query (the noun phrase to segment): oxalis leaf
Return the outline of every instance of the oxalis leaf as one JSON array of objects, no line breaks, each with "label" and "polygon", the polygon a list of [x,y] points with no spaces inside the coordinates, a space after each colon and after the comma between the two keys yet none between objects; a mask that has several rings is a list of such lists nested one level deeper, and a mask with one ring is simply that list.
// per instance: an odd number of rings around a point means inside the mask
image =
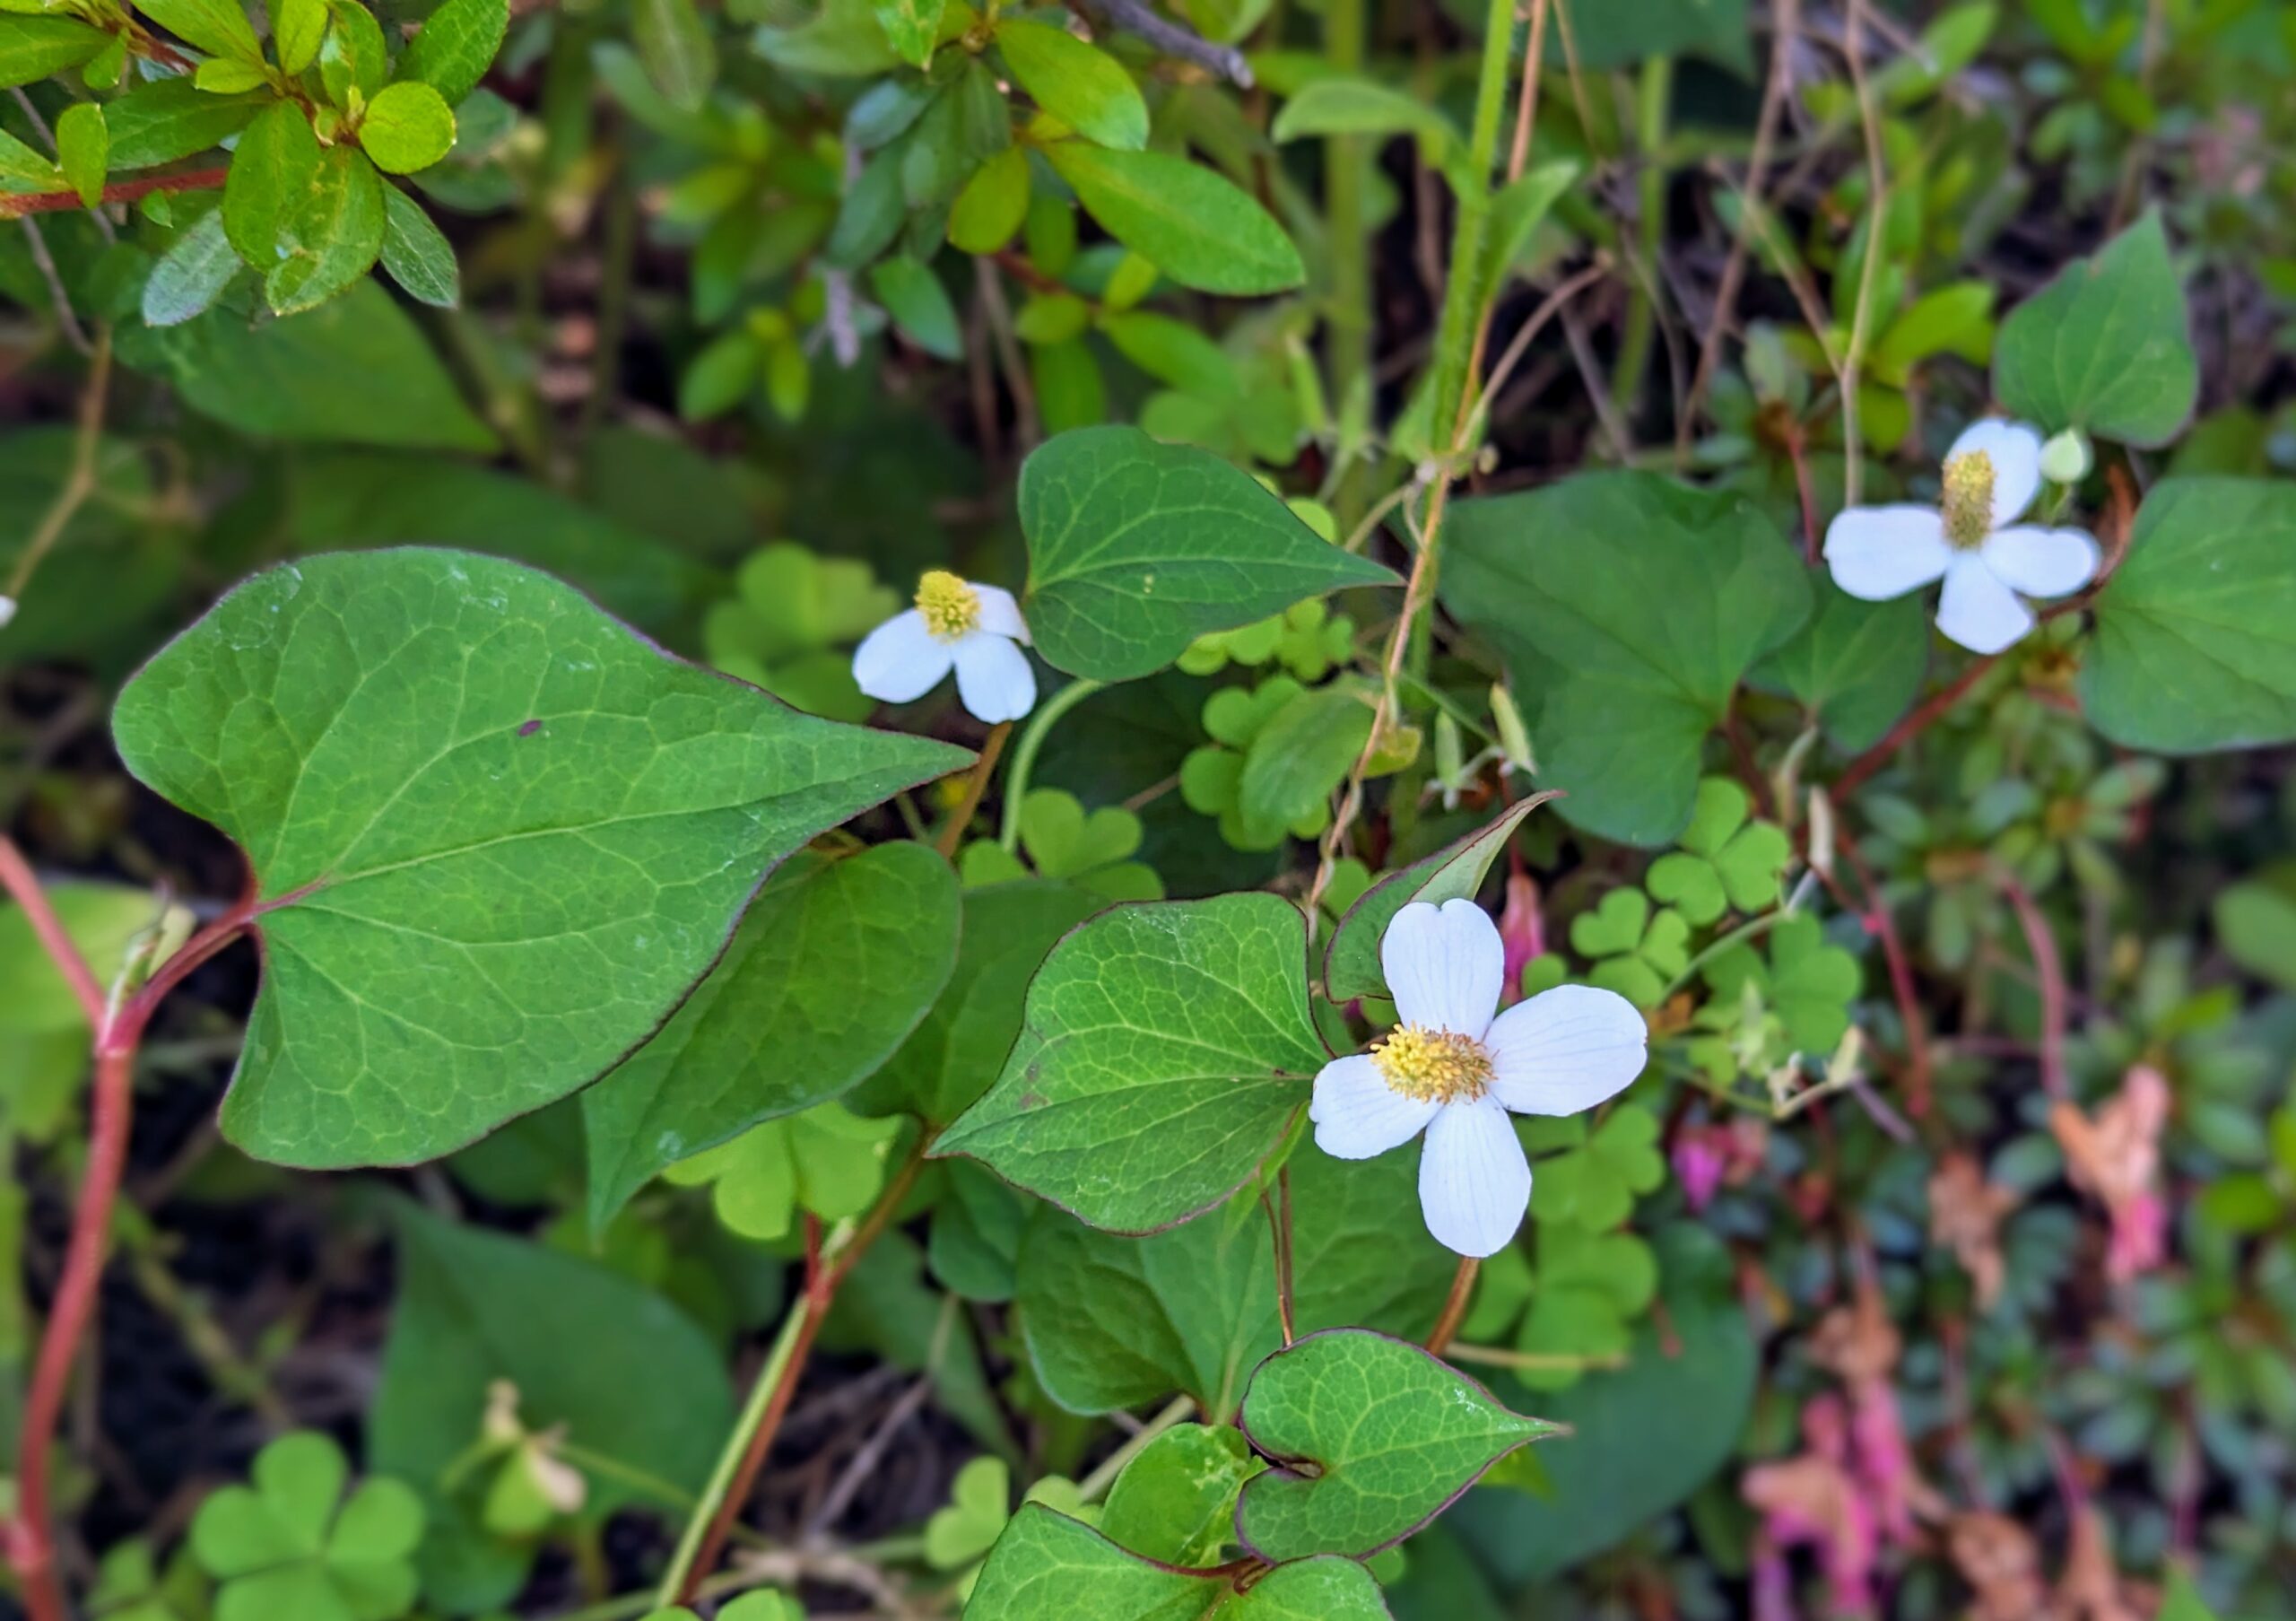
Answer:
[{"label": "oxalis leaf", "polygon": [[1116,907],[1080,927],[1050,953],[1029,989],[1022,1032],[995,1085],[940,1138],[939,1151],[978,1157],[1003,1176],[1103,1229],[1141,1233],[1178,1223],[1215,1205],[1253,1174],[1306,1102],[1312,1076],[1328,1058],[1310,1021],[1306,998],[1304,922],[1295,906],[1271,893],[1236,893],[1197,902],[1135,903]]},{"label": "oxalis leaf", "polygon": [[153,658],[120,695],[113,727],[124,763],[158,793],[229,832],[248,853],[267,967],[222,1123],[231,1139],[258,1156],[310,1167],[408,1163],[439,1155],[587,1083],[649,1034],[714,961],[761,875],[803,842],[895,791],[963,764],[962,750],[805,718],[754,690],[668,658],[547,575],[474,553],[411,549],[320,556],[256,575]]},{"label": "oxalis leaf", "polygon": [[1379,957],[1379,944],[1388,925],[1404,906],[1417,900],[1438,905],[1453,899],[1472,899],[1517,829],[1536,807],[1557,796],[1559,789],[1534,795],[1508,808],[1492,824],[1411,865],[1382,877],[1348,910],[1326,950],[1324,967],[1327,993],[1334,1003],[1389,995]]},{"label": "oxalis leaf", "polygon": [[2095,643],[2081,674],[2083,707],[2099,731],[2124,746],[2179,754],[2272,744],[2296,737],[2296,487],[2283,482],[2222,477],[2165,479],[2148,494],[2138,513],[2126,557],[2098,599]]},{"label": "oxalis leaf", "polygon": [[590,1219],[597,1232],[654,1173],[764,1121],[839,1096],[873,1071],[906,1039],[946,982],[958,949],[959,891],[949,864],[925,845],[897,841],[837,861],[803,851],[759,894],[722,960],[656,1036],[582,1095],[590,1165]]},{"label": "oxalis leaf", "polygon": [[1324,542],[1265,487],[1222,458],[1194,447],[1161,444],[1135,427],[1108,426],[1061,433],[1031,454],[1022,468],[1018,506],[1031,559],[1027,614],[1038,649],[1051,664],[1074,674],[1109,682],[1145,676],[1173,662],[1199,635],[1252,623],[1309,597],[1348,587],[1398,584],[1393,572]]},{"label": "oxalis leaf", "polygon": [[1618,470],[1578,475],[1532,492],[1460,502],[1454,508],[1440,589],[1445,606],[1464,623],[1490,634],[1508,660],[1518,691],[1541,694],[1531,725],[1544,783],[1567,792],[1557,811],[1573,824],[1621,841],[1653,846],[1674,838],[1691,819],[1705,735],[1722,719],[1748,666],[1790,638],[1809,614],[1813,595],[1806,571],[1773,521],[1745,497],[1692,489],[1654,474]]},{"label": "oxalis leaf", "polygon": [[1133,1556],[1091,1528],[1039,1504],[1025,1504],[1008,1523],[980,1573],[964,1613],[976,1621],[1072,1621],[1080,1615],[1100,1621],[1196,1621],[1216,1617],[1224,1621],[1373,1621],[1389,1615],[1375,1582],[1362,1566],[1341,1558],[1319,1558],[1282,1566],[1239,1591],[1232,1577],[1166,1567]]},{"label": "oxalis leaf", "polygon": [[1360,1329],[1338,1329],[1307,1336],[1260,1364],[1245,1399],[1241,1423],[1254,1447],[1277,1465],[1245,1484],[1236,1513],[1239,1538],[1260,1556],[1278,1563],[1326,1553],[1365,1558],[1417,1530],[1469,1487],[1491,1465],[1520,1445],[1560,1432],[1561,1426],[1510,1412],[1478,1383],[1416,1346]]}]

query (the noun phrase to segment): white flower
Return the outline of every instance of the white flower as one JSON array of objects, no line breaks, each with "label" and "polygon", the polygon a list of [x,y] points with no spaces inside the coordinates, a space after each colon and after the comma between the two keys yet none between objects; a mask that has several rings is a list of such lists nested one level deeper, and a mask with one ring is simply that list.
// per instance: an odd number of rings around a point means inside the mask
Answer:
[{"label": "white flower", "polygon": [[968,582],[952,573],[935,569],[921,577],[913,606],[874,630],[857,649],[852,671],[862,693],[885,702],[908,702],[924,695],[954,669],[962,704],[978,719],[993,724],[1026,717],[1036,700],[1035,676],[1023,648],[1031,637],[1013,596],[1000,588]]},{"label": "white flower", "polygon": [[1606,1101],[1632,1082],[1644,1068],[1648,1034],[1642,1015],[1615,992],[1579,986],[1555,987],[1493,1017],[1501,990],[1504,953],[1500,935],[1487,913],[1469,899],[1409,903],[1396,915],[1381,943],[1382,964],[1402,1022],[1370,1051],[1332,1060],[1317,1076],[1309,1111],[1318,1146],[1339,1158],[1360,1159],[1382,1154],[1425,1130],[1419,1188],[1425,1221],[1435,1238],[1463,1256],[1487,1257],[1509,1242],[1527,1209],[1533,1177],[1508,1111],[1559,1116],[1578,1113]]},{"label": "white flower", "polygon": [[15,617],[18,605],[13,597],[0,594],[0,628],[5,628]]},{"label": "white flower", "polygon": [[1944,579],[1936,624],[1948,638],[1980,655],[1999,653],[2027,635],[2037,621],[2021,597],[2056,597],[2078,590],[2096,575],[2100,552],[2092,537],[2082,530],[2016,525],[2041,487],[2041,438],[2027,425],[1990,418],[1970,424],[1955,441],[1944,459],[1940,508],[1908,504],[1848,509],[1830,525],[1823,551],[1836,585],[1850,596],[1871,601],[1886,600]]}]

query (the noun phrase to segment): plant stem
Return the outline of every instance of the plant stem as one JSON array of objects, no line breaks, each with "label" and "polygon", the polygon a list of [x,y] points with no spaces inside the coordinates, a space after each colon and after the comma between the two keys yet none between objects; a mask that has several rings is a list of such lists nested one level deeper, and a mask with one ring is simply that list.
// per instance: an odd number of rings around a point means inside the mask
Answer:
[{"label": "plant stem", "polygon": [[984,796],[990,775],[1012,730],[1012,722],[998,722],[990,732],[977,758],[958,806],[952,811],[937,841],[936,849],[944,858],[953,859],[967,829]]},{"label": "plant stem", "polygon": [[1425,1346],[1431,1354],[1440,1356],[1447,1352],[1466,1312],[1481,1263],[1477,1257],[1462,1255],[1443,1309]]},{"label": "plant stem", "polygon": [[112,344],[110,327],[100,325],[91,352],[89,376],[83,394],[70,465],[51,502],[18,555],[0,596],[20,604],[40,562],[67,529],[75,514],[98,486],[96,466],[101,440],[111,366]]},{"label": "plant stem", "polygon": [[1639,273],[1630,276],[1629,302],[1610,394],[1614,409],[1622,416],[1631,416],[1639,395],[1655,332],[1655,301],[1653,287],[1662,240],[1666,176],[1657,158],[1666,138],[1668,114],[1674,83],[1674,58],[1659,54],[1645,60],[1639,81],[1637,143],[1641,166],[1638,179]]},{"label": "plant stem", "polygon": [[809,1266],[805,1289],[783,1325],[680,1541],[657,1594],[657,1607],[667,1608],[690,1601],[723,1552],[734,1523],[748,1500],[795,1392],[813,1344],[844,1279],[893,1218],[920,1172],[931,1141],[929,1134],[921,1137],[853,1235],[826,1264]]},{"label": "plant stem", "polygon": [[[1330,394],[1344,422],[1359,393],[1368,404],[1373,353],[1371,279],[1364,196],[1368,153],[1361,136],[1344,134],[1329,136],[1325,144],[1325,207],[1330,274],[1330,308],[1326,320]],[[1335,74],[1360,75],[1365,57],[1367,26],[1365,0],[1327,0],[1323,19],[1326,54]],[[1350,533],[1361,520],[1365,505],[1363,466],[1344,467],[1335,493],[1335,515],[1340,533]]]},{"label": "plant stem", "polygon": [[[119,182],[104,187],[100,197],[101,203],[134,202],[152,194],[219,188],[224,184],[228,171],[223,166],[184,171],[178,174]],[[10,195],[0,194],[0,219],[19,217],[29,214],[79,211],[85,205],[76,190]]]},{"label": "plant stem", "polygon": [[1020,842],[1022,809],[1041,747],[1052,727],[1073,708],[1105,687],[1106,683],[1082,677],[1070,682],[1039,706],[1021,735],[1006,777],[999,843],[1009,853],[1017,853]]},{"label": "plant stem", "polygon": [[1865,132],[1868,168],[1869,205],[1857,300],[1846,353],[1839,371],[1844,449],[1844,506],[1857,505],[1862,484],[1859,410],[1860,373],[1870,333],[1875,270],[1884,248],[1888,195],[1879,112],[1868,83],[1863,58],[1864,0],[1847,0],[1844,47]]},{"label": "plant stem", "polygon": [[1974,661],[1953,681],[1903,719],[1881,741],[1853,760],[1830,790],[1830,797],[1839,804],[1872,777],[1902,746],[1949,711],[1998,660],[1999,655],[1990,655]]},{"label": "plant stem", "polygon": [[1615,1369],[1626,1366],[1628,1358],[1622,1353],[1583,1355],[1526,1353],[1503,1347],[1461,1344],[1448,1346],[1448,1356],[1456,1362],[1500,1367],[1515,1372],[1564,1372]]},{"label": "plant stem", "polygon": [[1079,1500],[1090,1503],[1106,1493],[1130,1461],[1159,1436],[1188,1417],[1196,1407],[1192,1397],[1183,1396],[1176,1398],[1091,1472],[1079,1486]]}]

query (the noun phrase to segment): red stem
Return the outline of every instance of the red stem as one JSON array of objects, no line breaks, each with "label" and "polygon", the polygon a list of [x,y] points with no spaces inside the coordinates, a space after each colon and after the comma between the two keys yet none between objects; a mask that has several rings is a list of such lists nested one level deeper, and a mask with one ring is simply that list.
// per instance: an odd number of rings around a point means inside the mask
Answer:
[{"label": "red stem", "polygon": [[42,890],[28,862],[13,841],[0,835],[0,884],[26,912],[37,940],[66,982],[91,1029],[100,1029],[105,1022],[108,997]]},{"label": "red stem", "polygon": [[1926,1024],[1921,1013],[1909,962],[1877,881],[1845,840],[1836,845],[1836,853],[1855,872],[1866,897],[1865,925],[1881,942],[1907,1043],[1906,1111],[1917,1120],[1926,1116],[1931,1104],[1931,1063]]},{"label": "red stem", "polygon": [[[115,183],[103,187],[99,203],[129,203],[157,192],[177,192],[219,188],[224,184],[229,171],[222,166]],[[0,218],[13,218],[32,214],[76,211],[86,206],[76,190],[24,194],[0,194]]]},{"label": "red stem", "polygon": [[2067,1020],[2067,990],[2060,955],[2053,934],[2029,891],[2005,865],[1996,862],[1988,867],[1993,881],[2016,913],[2034,963],[2041,1005],[2042,1027],[2039,1059],[2043,1087],[2051,1098],[2063,1102],[2071,1099],[2064,1051]]},{"label": "red stem", "polygon": [[1854,760],[1831,789],[1831,797],[1839,802],[1874,775],[1902,746],[1942,717],[1997,662],[1999,655],[1990,655],[1973,662],[1953,681],[1903,719],[1884,738]]},{"label": "red stem", "polygon": [[1479,1258],[1462,1255],[1442,1312],[1425,1346],[1429,1352],[1439,1357],[1446,1352],[1466,1313],[1480,1265]]}]

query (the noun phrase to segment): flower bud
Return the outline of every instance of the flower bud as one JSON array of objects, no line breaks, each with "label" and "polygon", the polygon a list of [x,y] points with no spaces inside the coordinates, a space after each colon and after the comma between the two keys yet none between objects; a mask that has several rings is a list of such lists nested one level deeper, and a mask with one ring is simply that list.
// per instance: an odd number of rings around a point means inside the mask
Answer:
[{"label": "flower bud", "polygon": [[1502,684],[1495,684],[1491,690],[1491,703],[1495,726],[1501,749],[1509,766],[1528,774],[1535,774],[1535,763],[1526,728],[1521,715],[1508,688]]},{"label": "flower bud", "polygon": [[2039,466],[2045,478],[2057,484],[2071,485],[2084,478],[2093,465],[2092,447],[2086,434],[2077,428],[2068,428],[2046,441],[2041,449]]}]

